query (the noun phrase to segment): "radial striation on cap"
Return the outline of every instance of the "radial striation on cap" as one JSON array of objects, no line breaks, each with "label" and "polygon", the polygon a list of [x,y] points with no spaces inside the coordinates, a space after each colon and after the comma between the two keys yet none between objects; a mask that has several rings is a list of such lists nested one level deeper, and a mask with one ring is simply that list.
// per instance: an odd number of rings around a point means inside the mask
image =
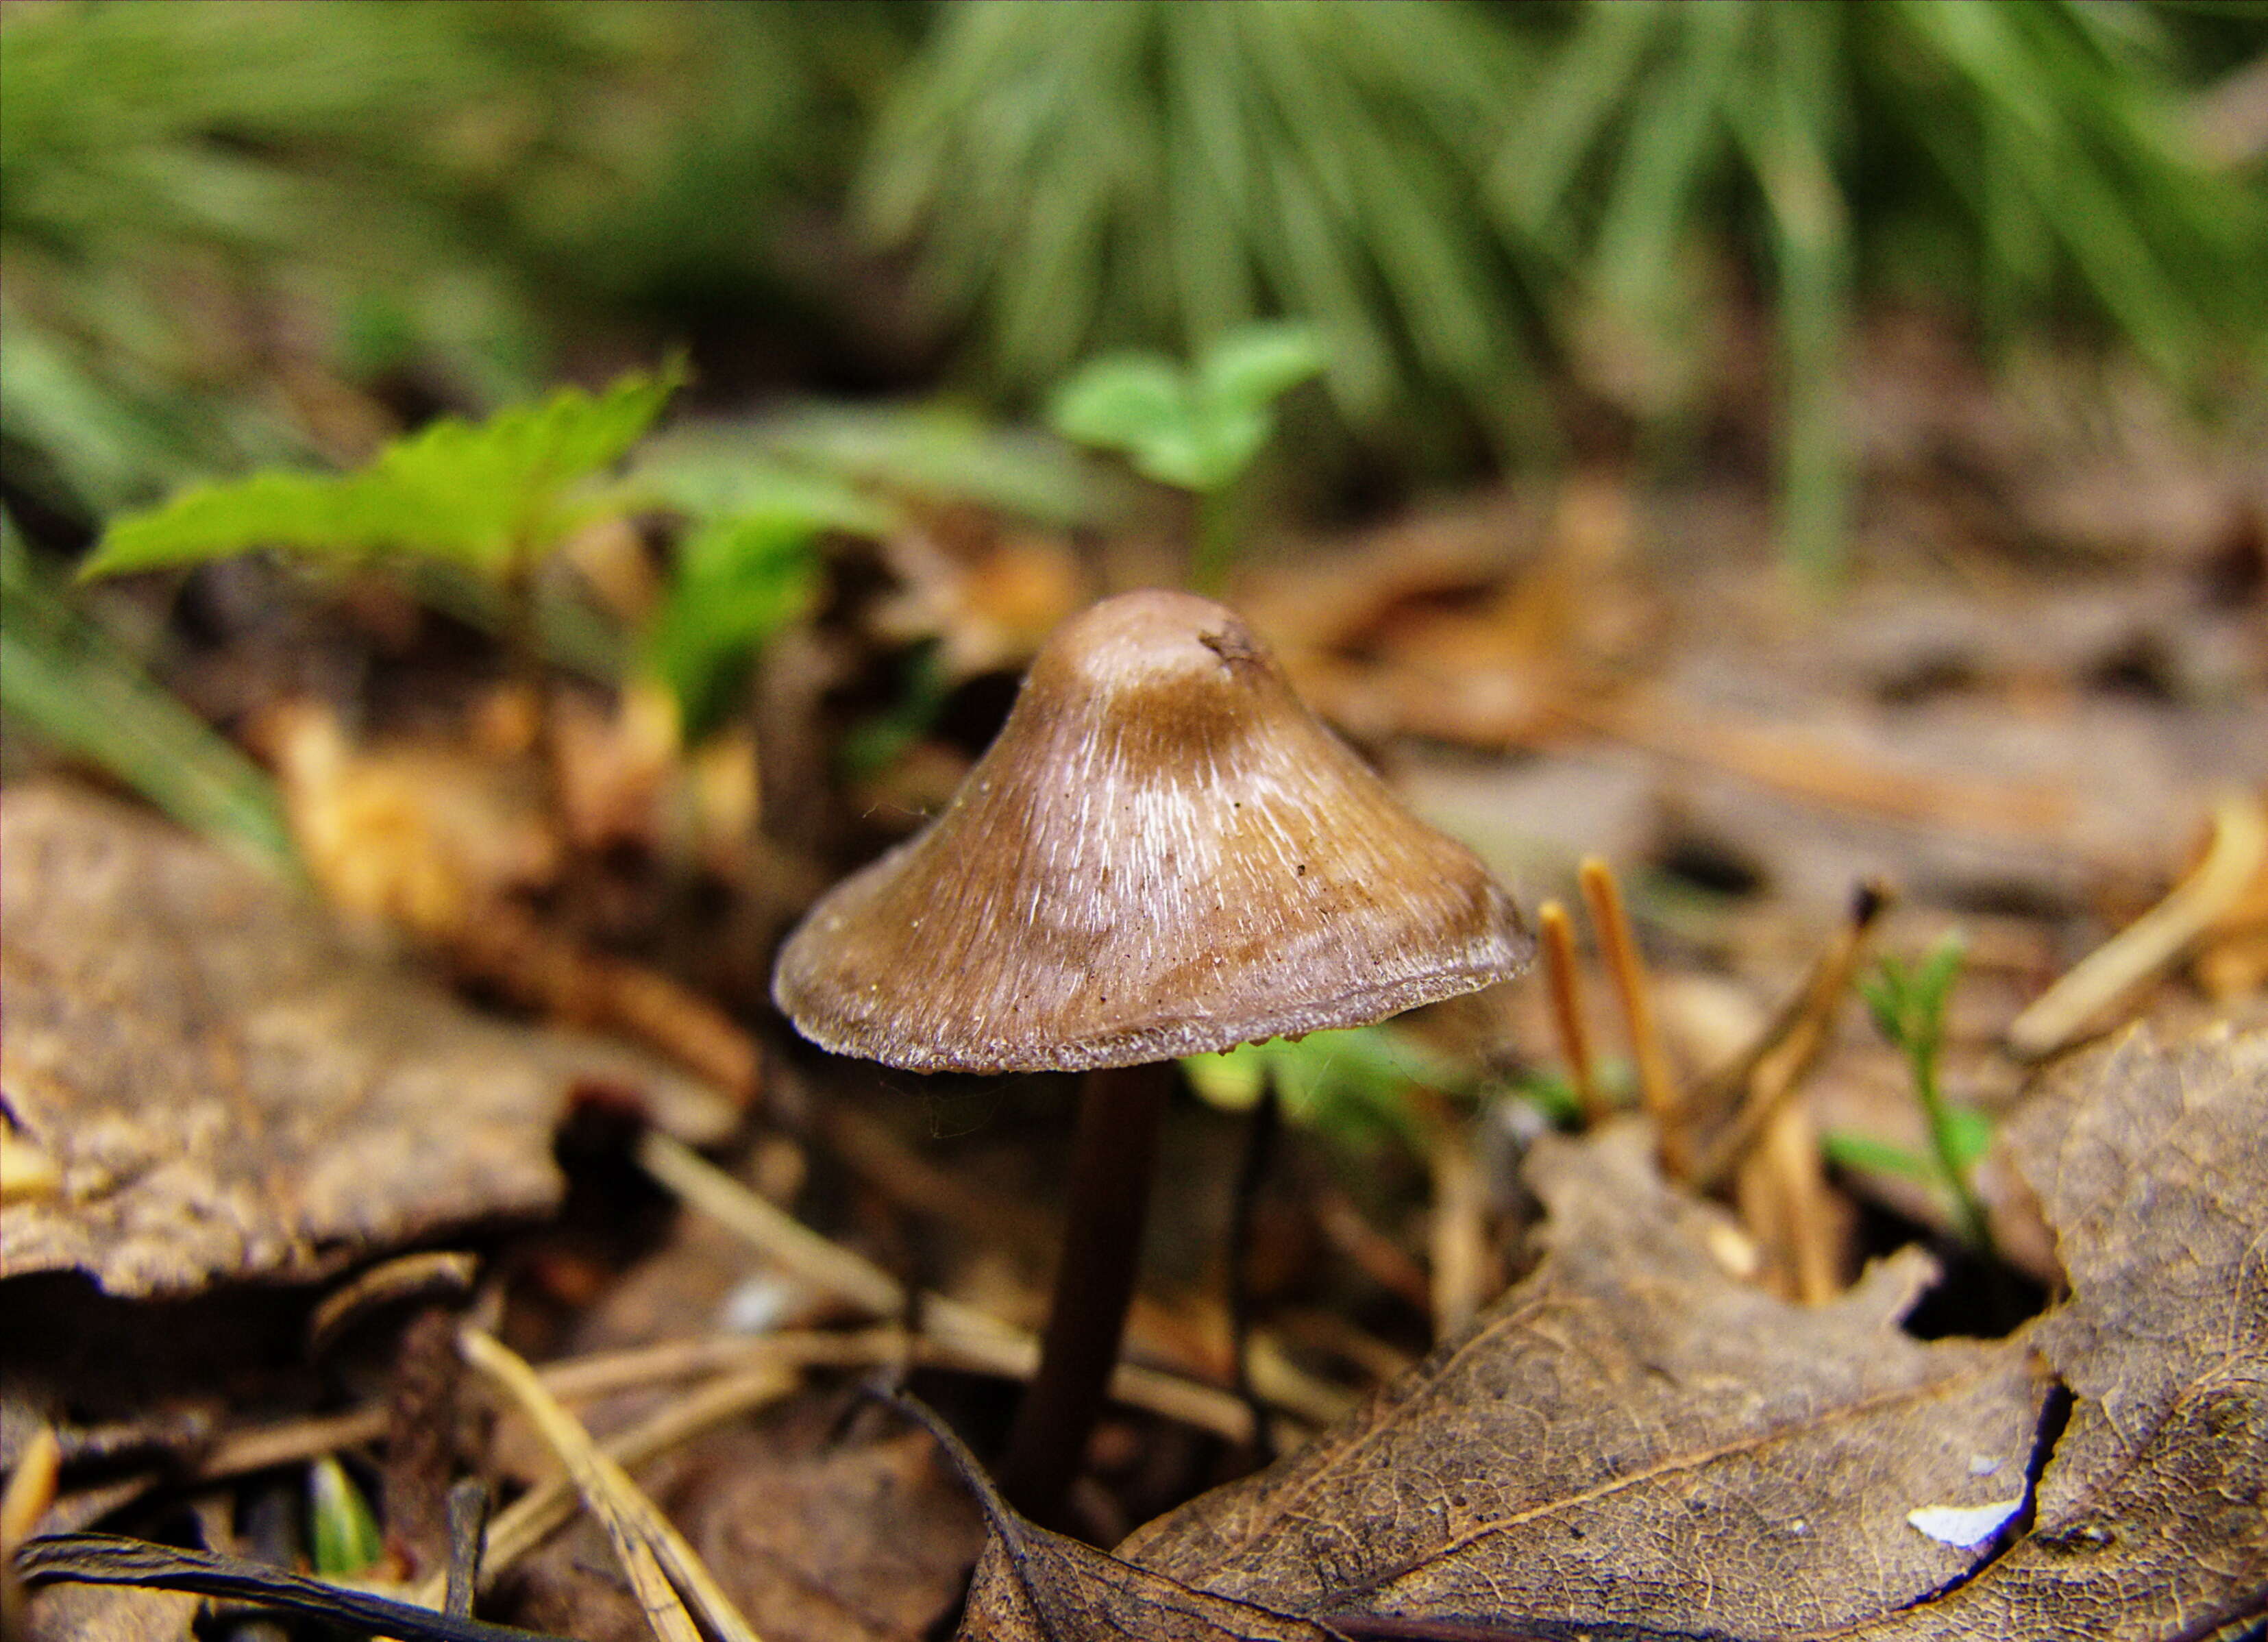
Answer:
[{"label": "radial striation on cap", "polygon": [[1189,594],[1147,591],[1104,600],[1057,630],[1034,664],[1001,733],[942,814],[922,833],[838,885],[817,903],[781,950],[773,997],[803,1035],[828,1049],[919,1071],[1000,1072],[1128,1065],[1377,1020],[1506,978],[1523,968],[1534,946],[1513,902],[1467,849],[1426,825],[1296,698],[1274,659],[1233,612]]}]

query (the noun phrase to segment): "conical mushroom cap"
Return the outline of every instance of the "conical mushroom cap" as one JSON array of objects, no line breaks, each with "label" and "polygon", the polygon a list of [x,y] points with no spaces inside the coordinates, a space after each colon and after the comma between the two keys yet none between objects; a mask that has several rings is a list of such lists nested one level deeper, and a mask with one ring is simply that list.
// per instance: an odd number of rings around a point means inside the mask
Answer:
[{"label": "conical mushroom cap", "polygon": [[783,947],[773,977],[773,998],[805,1036],[829,1049],[911,1071],[992,1072],[1121,1066],[1226,1049],[1267,1037],[1362,1024],[1506,978],[1523,967],[1534,946],[1511,899],[1468,850],[1425,825],[1296,698],[1276,662],[1241,620],[1224,607],[1182,593],[1146,591],[1105,600],[1060,628],[1035,660],[1001,733],[940,815],[921,834],[839,884],[817,903]]}]

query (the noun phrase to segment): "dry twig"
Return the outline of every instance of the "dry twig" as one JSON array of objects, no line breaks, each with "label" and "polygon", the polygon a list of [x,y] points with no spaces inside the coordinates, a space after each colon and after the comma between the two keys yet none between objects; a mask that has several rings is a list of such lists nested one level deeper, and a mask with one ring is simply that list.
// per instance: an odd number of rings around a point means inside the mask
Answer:
[{"label": "dry twig", "polygon": [[619,1464],[600,1452],[579,1423],[553,1397],[528,1364],[491,1336],[468,1327],[459,1336],[466,1359],[493,1381],[529,1418],[571,1474],[585,1504],[606,1528],[641,1607],[660,1642],[703,1642],[690,1609],[696,1605],[712,1634],[728,1642],[762,1642],[696,1555]]},{"label": "dry twig", "polygon": [[1772,1250],[1786,1277],[1789,1296],[1806,1305],[1824,1305],[1841,1290],[1841,1261],[1837,1229],[1829,1206],[1829,1192],[1817,1133],[1800,1104],[1778,1104],[1754,1156],[1766,1191],[1778,1201],[1770,1237],[1765,1227],[1751,1224],[1750,1230]]},{"label": "dry twig", "polygon": [[[650,1130],[640,1141],[639,1160],[660,1182],[806,1280],[880,1316],[905,1317],[915,1299],[895,1278],[850,1250],[826,1240],[671,1138]],[[902,1354],[1014,1377],[1027,1377],[1037,1366],[1037,1337],[949,1297],[923,1294],[918,1304],[922,1344],[902,1336]],[[1121,1401],[1242,1440],[1251,1430],[1248,1412],[1233,1393],[1123,1363],[1112,1376],[1111,1395]],[[1277,1391],[1299,1373],[1287,1364],[1273,1378]],[[1298,1403],[1314,1407],[1321,1400],[1293,1393]]]},{"label": "dry twig", "polygon": [[1591,856],[1580,864],[1579,878],[1625,1020],[1642,1101],[1656,1126],[1660,1162],[1664,1174],[1672,1181],[1689,1180],[1693,1171],[1692,1144],[1684,1113],[1653,1017],[1647,976],[1632,934],[1618,883],[1606,861]]},{"label": "dry twig", "polygon": [[1424,1268],[1399,1241],[1371,1224],[1349,1195],[1336,1185],[1327,1185],[1311,1194],[1317,1228],[1329,1244],[1380,1287],[1398,1297],[1418,1313],[1431,1315],[1431,1280]]},{"label": "dry twig", "polygon": [[[652,1460],[708,1431],[787,1395],[799,1382],[799,1376],[784,1365],[767,1363],[729,1373],[674,1401],[647,1419],[600,1445],[602,1454],[625,1471]],[[486,1591],[512,1566],[571,1519],[580,1501],[572,1476],[561,1475],[537,1484],[489,1524],[479,1573],[479,1588]],[[446,1581],[438,1576],[420,1587],[414,1598],[429,1607],[442,1598]]]},{"label": "dry twig", "polygon": [[2030,839],[2050,838],[2068,826],[2073,799],[2063,787],[2035,783],[1977,781],[1887,765],[1822,739],[1693,710],[1657,691],[1644,691],[1616,700],[1555,700],[1552,711],[1563,720],[1677,761],[1710,765],[1799,800],[1917,825],[1940,826],[1955,817],[1964,831]]},{"label": "dry twig", "polygon": [[756,1046],[744,1030],[712,1003],[657,971],[593,950],[506,903],[493,903],[468,917],[442,937],[449,957],[460,973],[487,982],[512,997],[571,1024],[617,1031],[676,1061],[744,1107],[755,1098],[761,1079]]},{"label": "dry twig", "polygon": [[1563,1050],[1586,1129],[1596,1127],[1609,1114],[1595,1078],[1579,989],[1579,976],[1569,917],[1563,904],[1556,899],[1542,902],[1537,916],[1544,973]]},{"label": "dry twig", "polygon": [[1714,1192],[1728,1182],[1744,1156],[1760,1141],[1823,1053],[1835,1017],[1863,957],[1869,937],[1895,896],[1886,885],[1869,882],[1856,895],[1850,917],[1799,990],[1749,1049],[1702,1086],[1705,1091],[1743,1090],[1743,1105],[1729,1127],[1705,1152],[1696,1171],[1695,1184],[1704,1193]]},{"label": "dry twig", "polygon": [[55,1498],[60,1469],[61,1447],[53,1428],[43,1423],[23,1447],[0,1498],[0,1638],[11,1642],[26,1634],[27,1621],[24,1593],[15,1572],[17,1550],[31,1534]]},{"label": "dry twig", "polygon": [[2246,794],[2230,793],[2214,805],[2212,837],[2205,857],[2194,872],[2161,901],[2073,968],[2019,1015],[2007,1032],[2008,1047],[2020,1059],[2043,1059],[2076,1041],[2102,1012],[2174,961],[2242,895],[2268,860],[2268,807]]}]

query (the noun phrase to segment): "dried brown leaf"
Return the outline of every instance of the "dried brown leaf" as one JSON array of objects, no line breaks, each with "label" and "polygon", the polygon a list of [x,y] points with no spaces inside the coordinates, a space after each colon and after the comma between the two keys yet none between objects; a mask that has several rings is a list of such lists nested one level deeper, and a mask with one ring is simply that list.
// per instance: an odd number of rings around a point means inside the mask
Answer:
[{"label": "dried brown leaf", "polygon": [[[759,1424],[718,1431],[638,1468],[638,1481],[668,1513],[764,1642],[921,1642],[959,1602],[984,1534],[977,1507],[923,1435],[880,1420],[855,1419],[844,1431],[841,1393],[808,1395]],[[598,1642],[628,1642],[651,1635],[609,1569],[606,1541],[587,1521],[537,1552],[511,1576],[517,1619]]]},{"label": "dried brown leaf", "polygon": [[562,1189],[550,1149],[555,1120],[578,1082],[641,1091],[666,1123],[703,1133],[730,1119],[724,1102],[679,1075],[616,1046],[482,1018],[428,982],[348,947],[320,909],[281,883],[148,816],[63,788],[11,789],[0,821],[0,889],[8,918],[0,974],[7,1030],[0,1044],[0,1075],[11,1122],[57,1163],[59,1191],[0,1208],[0,1276],[78,1268],[122,1297],[188,1293],[218,1278],[311,1278],[376,1249],[479,1219],[547,1211]]},{"label": "dried brown leaf", "polygon": [[2014,1344],[1914,1341],[1896,1327],[1931,1272],[1918,1253],[1881,1263],[1834,1305],[1806,1309],[1780,1301],[1727,1275],[1709,1252],[1718,1215],[1662,1188],[1630,1129],[1619,1129],[1591,1145],[1540,1145],[1530,1174],[1551,1215],[1544,1263],[1472,1332],[1382,1394],[1347,1426],[1261,1476],[1205,1497],[1136,1535],[1122,1550],[1150,1569],[1204,1588],[1344,1626],[1364,1618],[1493,1626],[1521,1617],[1772,1637],[1861,1623],[1967,1576],[1986,1554],[1933,1541],[1905,1521],[1918,1506],[1983,1506],[2019,1491],[2047,1388]]},{"label": "dried brown leaf", "polygon": [[2029,1334],[2076,1398],[2041,1482],[2032,1529],[1977,1579],[1869,1636],[2085,1636],[2107,1639],[2202,1637],[2268,1614],[2268,1033],[2222,1031],[2170,1045],[2139,1029],[2064,1067],[2012,1123],[2007,1142],[2042,1198],[2072,1283],[2072,1299],[2040,1320]]},{"label": "dried brown leaf", "polygon": [[[976,1508],[921,1433],[893,1428],[878,1436],[810,1430],[812,1422],[786,1420],[766,1429],[724,1432],[678,1456],[673,1483],[657,1492],[766,1642],[920,1642],[958,1601],[983,1537]],[[809,1404],[807,1413],[840,1415],[839,1400]]]},{"label": "dried brown leaf", "polygon": [[[2232,1635],[2268,1611],[2268,1034],[2228,1032],[2168,1048],[2140,1034],[2066,1068],[2012,1121],[2007,1143],[2058,1230],[2073,1296],[2009,1342],[1915,1341],[1894,1327],[1927,1273],[1918,1255],[1883,1263],[1834,1305],[1805,1311],[1727,1278],[1708,1256],[1713,1211],[1664,1191],[1627,1130],[1539,1146],[1529,1172],[1551,1215],[1545,1259],[1482,1323],[1304,1453],[1150,1524],[1108,1558],[1018,1528],[1036,1558],[997,1538],[982,1567],[964,1634],[971,1638],[1180,1636],[1193,1590],[1247,1606],[1202,1609],[1214,1634],[1478,1638],[1591,1633],[1716,1638],[2204,1638]],[[2039,1356],[2053,1366],[2073,1399],[2061,1429]]]},{"label": "dried brown leaf", "polygon": [[1071,1638],[1138,1638],[1145,1642],[1329,1642],[1339,1633],[1314,1621],[1203,1591],[1019,1520],[1011,1532],[996,1531],[979,1561],[961,1638],[1045,1638],[1047,1642],[1071,1642]]}]

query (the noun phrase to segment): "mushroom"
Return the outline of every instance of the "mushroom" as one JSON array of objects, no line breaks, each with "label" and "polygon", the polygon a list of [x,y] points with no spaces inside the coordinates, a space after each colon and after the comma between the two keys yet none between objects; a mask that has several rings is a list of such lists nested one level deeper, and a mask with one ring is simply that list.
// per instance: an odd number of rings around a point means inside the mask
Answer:
[{"label": "mushroom", "polygon": [[1069,1219],[1039,1370],[1019,1410],[1001,1476],[1008,1498],[1041,1520],[1055,1514],[1101,1409],[1124,1326],[1160,1124],[1179,1057],[1375,1020],[1506,978],[1523,968],[1534,946],[1513,902],[1469,850],[1418,820],[1366,764],[1305,708],[1251,629],[1226,607],[1188,594],[1149,590],[1102,601],[1058,629],[1034,662],[1003,729],[946,808],[925,829],[822,896],[783,946],[773,976],[773,998],[804,1036],[828,1049],[919,1072],[1086,1071],[1069,1182]]}]

